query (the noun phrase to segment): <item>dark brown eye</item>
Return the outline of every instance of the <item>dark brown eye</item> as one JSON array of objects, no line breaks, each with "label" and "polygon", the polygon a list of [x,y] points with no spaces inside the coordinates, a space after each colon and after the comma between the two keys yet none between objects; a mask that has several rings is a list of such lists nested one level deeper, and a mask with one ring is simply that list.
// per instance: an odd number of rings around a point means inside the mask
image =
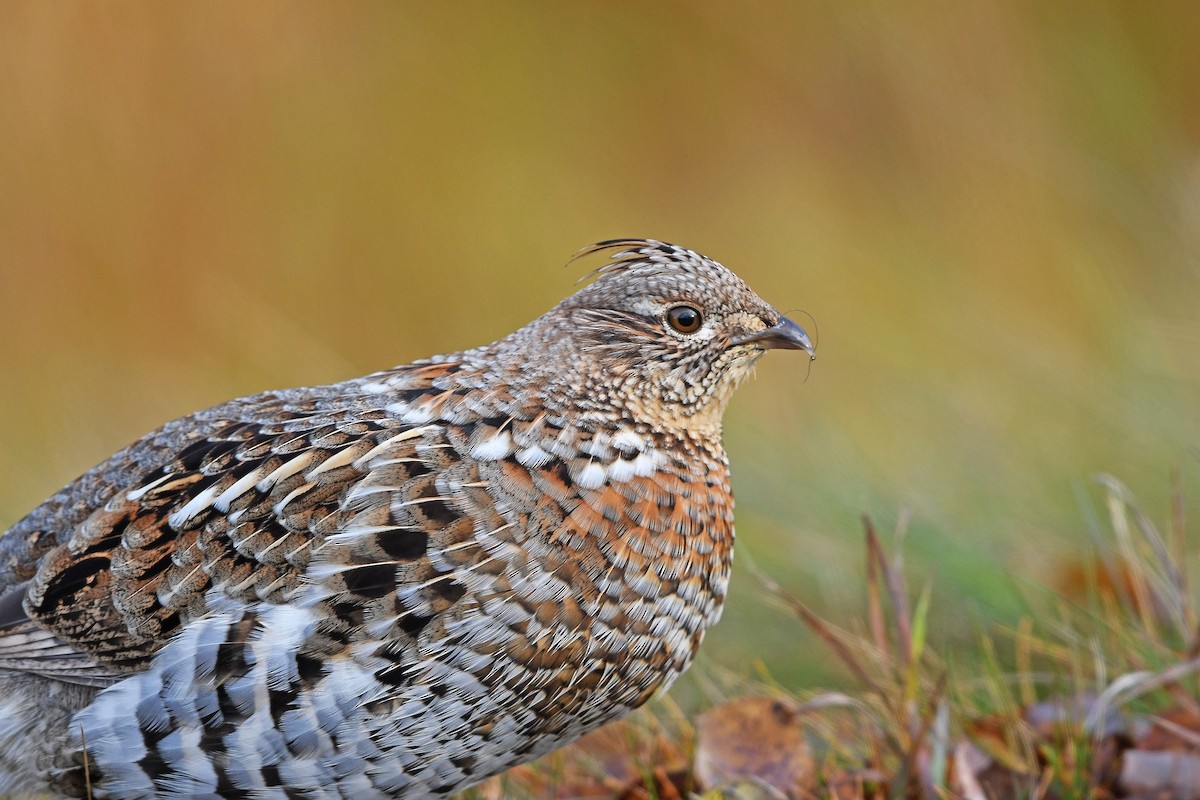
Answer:
[{"label": "dark brown eye", "polygon": [[681,333],[688,334],[695,333],[702,325],[702,316],[699,310],[691,306],[685,305],[680,305],[671,308],[667,313],[667,319],[672,328]]}]

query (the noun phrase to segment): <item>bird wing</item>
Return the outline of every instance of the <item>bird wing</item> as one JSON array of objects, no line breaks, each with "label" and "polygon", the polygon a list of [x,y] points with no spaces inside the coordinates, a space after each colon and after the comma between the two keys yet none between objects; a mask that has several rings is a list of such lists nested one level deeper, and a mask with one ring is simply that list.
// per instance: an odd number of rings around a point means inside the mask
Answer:
[{"label": "bird wing", "polygon": [[[213,601],[225,597],[248,603],[281,604],[304,583],[308,564],[330,535],[350,524],[388,515],[385,495],[371,493],[369,486],[387,482],[414,493],[422,462],[416,448],[438,431],[404,423],[347,388],[324,387],[263,395],[226,404],[165,426],[80,479],[0,538],[0,556],[37,555],[37,573],[27,576],[9,568],[18,581],[0,599],[0,667],[41,673],[76,682],[103,685],[140,668],[187,621],[205,614]],[[453,365],[441,364],[412,369],[409,396],[432,392],[432,381]],[[112,479],[107,491],[96,491],[106,475]],[[357,502],[342,501],[357,488]],[[66,520],[66,530],[55,530],[57,520]],[[162,432],[175,430],[174,445]]]}]

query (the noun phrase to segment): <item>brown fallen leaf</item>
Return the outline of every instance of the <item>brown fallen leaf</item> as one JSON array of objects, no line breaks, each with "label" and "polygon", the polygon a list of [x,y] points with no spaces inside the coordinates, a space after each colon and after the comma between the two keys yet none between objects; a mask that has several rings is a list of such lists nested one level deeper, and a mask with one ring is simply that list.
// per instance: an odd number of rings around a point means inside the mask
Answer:
[{"label": "brown fallen leaf", "polygon": [[697,734],[694,773],[698,787],[708,790],[736,782],[756,783],[771,788],[781,796],[795,797],[812,787],[814,780],[814,760],[805,736],[800,714],[790,701],[765,697],[750,697],[728,702],[706,713],[696,723]]},{"label": "brown fallen leaf", "polygon": [[[514,768],[481,784],[476,791],[486,800],[501,800],[513,796],[553,800],[558,797],[576,800],[596,800],[612,798],[632,790],[657,769],[685,772],[686,762],[678,747],[656,730],[651,732],[631,721],[621,721],[604,726],[567,747],[536,762]],[[670,794],[658,793],[660,800],[669,800]]]},{"label": "brown fallen leaf", "polygon": [[1200,752],[1200,717],[1195,712],[1180,708],[1173,708],[1149,718],[1151,727],[1137,742],[1138,749],[1152,751],[1179,751]]}]

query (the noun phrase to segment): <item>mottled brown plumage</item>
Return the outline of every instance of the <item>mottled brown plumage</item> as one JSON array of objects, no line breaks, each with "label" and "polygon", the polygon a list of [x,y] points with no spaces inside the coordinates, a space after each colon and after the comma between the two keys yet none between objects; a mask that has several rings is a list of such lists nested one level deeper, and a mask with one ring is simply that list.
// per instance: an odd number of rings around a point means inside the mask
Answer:
[{"label": "mottled brown plumage", "polygon": [[[0,790],[82,791],[84,749],[94,797],[212,796],[417,797],[445,795],[542,754],[639,705],[679,676],[721,610],[732,553],[734,515],[719,421],[730,395],[766,347],[813,350],[806,336],[724,267],[683,248],[647,240],[619,240],[590,249],[614,254],[591,283],[541,318],[494,344],[323,387],[278,391],[233,401],[165,425],[71,484],[0,537],[0,688],[26,692],[0,704],[0,756]],[[19,723],[37,714],[44,741],[29,742]]]}]

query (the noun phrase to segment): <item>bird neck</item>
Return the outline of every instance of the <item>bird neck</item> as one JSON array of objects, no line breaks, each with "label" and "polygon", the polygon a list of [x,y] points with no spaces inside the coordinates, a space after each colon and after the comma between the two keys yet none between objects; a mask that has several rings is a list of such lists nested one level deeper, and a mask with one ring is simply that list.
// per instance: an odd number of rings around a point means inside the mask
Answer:
[{"label": "bird neck", "polygon": [[461,368],[447,377],[445,388],[490,398],[493,413],[529,418],[544,413],[571,421],[574,426],[594,430],[632,429],[667,439],[689,441],[715,453],[721,453],[722,417],[730,393],[716,392],[708,401],[691,405],[663,402],[637,366],[604,358],[603,354],[581,349],[572,337],[532,336],[523,330],[489,345],[442,358],[456,360]]}]

